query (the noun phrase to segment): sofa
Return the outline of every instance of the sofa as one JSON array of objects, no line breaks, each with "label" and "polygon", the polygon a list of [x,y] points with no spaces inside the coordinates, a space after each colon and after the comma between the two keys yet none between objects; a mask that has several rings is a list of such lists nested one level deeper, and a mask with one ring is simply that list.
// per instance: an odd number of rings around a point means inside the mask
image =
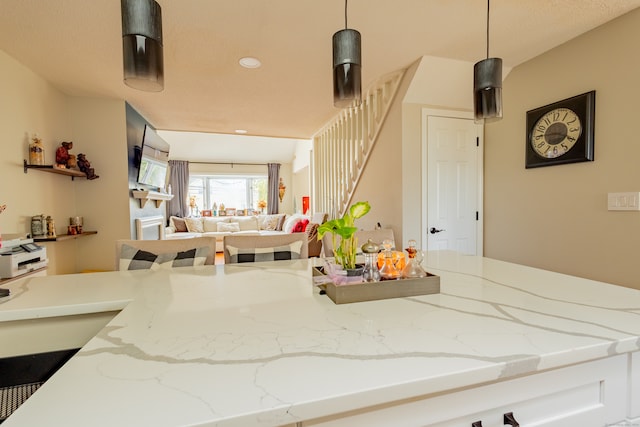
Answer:
[{"label": "sofa", "polygon": [[306,232],[309,237],[309,256],[319,256],[322,243],[317,241],[317,226],[327,220],[327,214],[321,213],[312,216],[300,214],[275,214],[267,215],[196,217],[182,218],[171,216],[168,225],[165,230],[165,239],[183,239],[197,237],[216,237],[216,252],[223,252],[223,238],[227,235],[268,235],[297,232]]}]

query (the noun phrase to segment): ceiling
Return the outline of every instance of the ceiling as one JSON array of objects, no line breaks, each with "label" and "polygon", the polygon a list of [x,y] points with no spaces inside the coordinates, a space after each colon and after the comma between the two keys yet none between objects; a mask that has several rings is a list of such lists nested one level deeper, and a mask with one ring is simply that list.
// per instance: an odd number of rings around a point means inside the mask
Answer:
[{"label": "ceiling", "polygon": [[[165,67],[165,90],[158,93],[141,92],[125,86],[122,81],[122,60],[120,2],[115,0],[0,0],[0,48],[70,95],[107,97],[126,100],[157,129],[232,134],[238,129],[246,129],[250,135],[300,139],[308,139],[339,111],[333,107],[331,39],[334,32],[344,28],[344,0],[156,0],[162,6]],[[362,33],[363,88],[381,76],[409,65],[422,56],[429,55],[476,62],[486,56],[486,2],[482,0],[351,0],[348,5],[348,26]],[[491,5],[490,56],[502,57],[506,67],[513,67],[639,6],[640,0],[492,0]],[[263,65],[258,69],[244,69],[237,64],[244,55],[258,57]]]}]

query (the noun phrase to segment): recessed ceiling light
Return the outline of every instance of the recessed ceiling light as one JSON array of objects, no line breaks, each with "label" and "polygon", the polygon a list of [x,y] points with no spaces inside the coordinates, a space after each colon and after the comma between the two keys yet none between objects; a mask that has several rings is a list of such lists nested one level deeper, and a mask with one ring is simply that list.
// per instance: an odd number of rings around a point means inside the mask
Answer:
[{"label": "recessed ceiling light", "polygon": [[259,59],[252,57],[244,57],[239,60],[239,63],[242,67],[247,68],[253,69],[254,68],[258,68],[262,65]]},{"label": "recessed ceiling light", "polygon": [[235,132],[239,134],[246,134],[247,132],[247,130],[241,129],[236,129]]}]

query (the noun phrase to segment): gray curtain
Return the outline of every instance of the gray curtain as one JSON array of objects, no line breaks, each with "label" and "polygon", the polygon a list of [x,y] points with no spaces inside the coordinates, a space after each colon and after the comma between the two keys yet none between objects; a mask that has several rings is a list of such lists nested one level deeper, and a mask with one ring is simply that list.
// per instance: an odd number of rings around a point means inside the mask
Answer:
[{"label": "gray curtain", "polygon": [[268,173],[268,189],[267,212],[269,214],[277,214],[279,211],[279,170],[281,165],[278,163],[267,163]]},{"label": "gray curtain", "polygon": [[189,184],[189,162],[180,160],[170,160],[169,163],[170,170],[169,183],[174,197],[166,204],[167,216],[167,220],[170,216],[185,217],[189,214],[188,213],[187,201]]}]

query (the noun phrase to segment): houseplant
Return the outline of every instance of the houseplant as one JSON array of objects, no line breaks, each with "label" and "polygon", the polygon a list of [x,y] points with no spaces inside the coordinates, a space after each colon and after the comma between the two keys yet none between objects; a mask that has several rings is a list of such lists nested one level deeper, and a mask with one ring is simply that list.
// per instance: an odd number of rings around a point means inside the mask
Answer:
[{"label": "houseplant", "polygon": [[[335,260],[344,270],[356,269],[356,254],[358,246],[357,238],[353,234],[358,230],[355,226],[355,220],[362,217],[368,213],[370,209],[370,204],[366,201],[364,202],[357,202],[350,206],[346,213],[340,218],[333,219],[322,224],[318,228],[318,240],[322,239],[325,233],[331,233]],[[339,244],[337,244],[337,239],[338,235],[341,239]]]}]

